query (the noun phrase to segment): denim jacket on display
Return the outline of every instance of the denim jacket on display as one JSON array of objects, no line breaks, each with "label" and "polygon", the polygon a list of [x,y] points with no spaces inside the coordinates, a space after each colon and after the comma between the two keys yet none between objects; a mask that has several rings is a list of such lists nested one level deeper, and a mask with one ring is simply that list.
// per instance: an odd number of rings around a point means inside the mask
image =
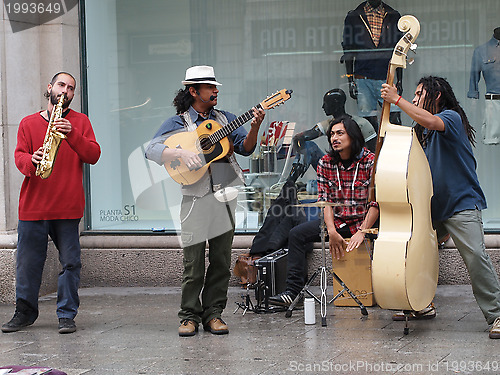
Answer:
[{"label": "denim jacket on display", "polygon": [[486,87],[486,92],[490,94],[500,94],[500,41],[493,37],[486,43],[479,46],[474,50],[472,58],[469,90],[467,94],[468,99],[469,98],[479,99],[479,92],[478,85],[481,72],[482,72]]}]

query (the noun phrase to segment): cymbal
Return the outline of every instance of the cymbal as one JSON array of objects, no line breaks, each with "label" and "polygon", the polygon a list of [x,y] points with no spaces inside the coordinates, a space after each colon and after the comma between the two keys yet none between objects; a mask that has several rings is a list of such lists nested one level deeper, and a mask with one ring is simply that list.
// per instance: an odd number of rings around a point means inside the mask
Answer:
[{"label": "cymbal", "polygon": [[300,201],[309,200],[313,201],[317,201],[318,197],[318,195],[316,194],[309,194],[306,192],[298,192],[297,195],[298,200]]},{"label": "cymbal", "polygon": [[295,205],[293,206],[300,207],[317,207],[321,208],[328,207],[335,207],[344,206],[343,204],[339,203],[335,203],[324,201],[316,201],[318,202],[304,203]]}]

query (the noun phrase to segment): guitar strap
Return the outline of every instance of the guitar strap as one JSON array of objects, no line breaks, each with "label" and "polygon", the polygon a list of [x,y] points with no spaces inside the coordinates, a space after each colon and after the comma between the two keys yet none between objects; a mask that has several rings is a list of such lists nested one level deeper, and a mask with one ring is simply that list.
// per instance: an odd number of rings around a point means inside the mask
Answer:
[{"label": "guitar strap", "polygon": [[[244,177],[241,168],[237,162],[234,152],[231,152],[226,158],[234,171],[236,173],[236,177],[240,180],[243,185],[244,183]],[[220,125],[224,127],[228,124],[228,121],[225,115],[219,111],[215,109],[213,111],[215,115],[216,119],[216,120]]]},{"label": "guitar strap", "polygon": [[184,126],[186,130],[186,131],[191,132],[189,131],[194,131],[197,129],[197,125],[193,122],[189,113],[189,110],[181,114],[180,115],[180,116],[183,121]]}]

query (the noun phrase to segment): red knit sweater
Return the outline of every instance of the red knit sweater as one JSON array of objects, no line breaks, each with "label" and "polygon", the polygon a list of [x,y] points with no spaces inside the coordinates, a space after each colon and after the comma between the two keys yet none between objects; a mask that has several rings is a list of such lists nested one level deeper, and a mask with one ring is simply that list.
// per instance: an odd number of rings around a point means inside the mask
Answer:
[{"label": "red knit sweater", "polygon": [[81,113],[70,110],[65,117],[72,125],[72,130],[61,143],[53,168],[52,173],[46,180],[35,175],[36,167],[31,160],[32,155],[43,143],[48,123],[39,112],[23,118],[19,125],[15,155],[15,162],[18,169],[25,177],[21,189],[19,203],[19,219],[27,221],[40,220],[75,219],[83,217],[85,201],[83,185],[83,163],[95,164],[98,160],[101,152],[100,147],[96,140],[91,124],[87,116]]}]

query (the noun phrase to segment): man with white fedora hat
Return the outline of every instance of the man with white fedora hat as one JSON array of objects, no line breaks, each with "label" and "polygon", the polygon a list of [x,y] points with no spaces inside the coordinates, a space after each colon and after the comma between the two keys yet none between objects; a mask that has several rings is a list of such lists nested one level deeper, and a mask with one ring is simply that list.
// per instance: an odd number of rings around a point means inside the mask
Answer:
[{"label": "man with white fedora hat", "polygon": [[[195,183],[181,186],[183,196],[180,215],[181,225],[181,240],[183,248],[184,266],[182,285],[181,307],[178,315],[180,319],[179,336],[194,336],[198,330],[199,323],[203,325],[204,330],[216,334],[228,334],[228,327],[221,317],[227,302],[227,293],[230,277],[231,251],[234,234],[234,215],[237,199],[221,199],[222,192],[229,187],[244,184],[242,172],[231,150],[224,158],[211,163],[206,173]],[[214,67],[202,65],[188,68],[182,83],[184,87],[178,91],[173,101],[176,111],[176,115],[167,119],[161,126],[146,150],[146,157],[161,165],[181,159],[189,169],[196,169],[203,165],[200,155],[182,147],[168,148],[164,143],[168,137],[181,131],[195,131],[200,124],[207,120],[215,121],[223,127],[237,118],[230,112],[216,109],[220,83],[215,79]],[[264,110],[254,108],[249,132],[240,126],[228,136],[233,151],[241,155],[249,156],[256,146],[259,128],[264,118]],[[205,273],[205,250],[207,240],[209,249],[209,265]]]}]

